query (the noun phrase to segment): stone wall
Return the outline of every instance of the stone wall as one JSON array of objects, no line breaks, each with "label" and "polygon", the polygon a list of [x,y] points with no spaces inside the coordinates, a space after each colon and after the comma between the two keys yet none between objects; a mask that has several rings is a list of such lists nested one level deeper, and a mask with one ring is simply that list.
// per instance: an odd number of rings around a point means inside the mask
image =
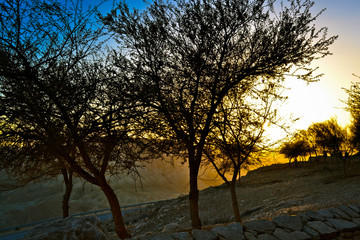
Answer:
[{"label": "stone wall", "polygon": [[235,223],[226,225],[216,226],[208,230],[194,230],[185,232],[171,233],[163,233],[155,235],[139,237],[140,240],[217,240],[215,239],[224,240],[282,240],[333,239],[343,240],[348,239],[360,239],[360,205],[352,205],[332,208],[316,211],[310,211],[294,216],[283,216],[275,217],[272,221],[264,220],[256,220],[243,223],[245,224]]}]

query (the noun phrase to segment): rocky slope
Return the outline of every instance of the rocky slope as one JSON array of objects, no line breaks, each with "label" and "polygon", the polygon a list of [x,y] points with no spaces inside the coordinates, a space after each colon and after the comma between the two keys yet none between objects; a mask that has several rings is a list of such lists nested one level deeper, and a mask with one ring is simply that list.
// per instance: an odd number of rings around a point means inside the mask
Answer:
[{"label": "rocky slope", "polygon": [[[248,173],[237,187],[238,200],[244,221],[259,219],[271,219],[282,214],[293,215],[307,211],[360,203],[360,160],[354,159],[348,164],[346,176],[344,175],[342,163],[331,163],[326,169],[324,163],[311,164],[306,162],[300,164],[298,168],[290,167],[286,164],[269,166]],[[158,232],[174,232],[190,229],[189,209],[187,196],[182,196],[178,198],[164,201],[136,211],[126,215],[125,220],[132,236],[142,236]],[[205,226],[210,226],[234,221],[231,205],[229,189],[223,185],[216,187],[210,187],[200,192],[200,216]],[[114,238],[113,224],[111,220],[103,221],[103,226]]]}]

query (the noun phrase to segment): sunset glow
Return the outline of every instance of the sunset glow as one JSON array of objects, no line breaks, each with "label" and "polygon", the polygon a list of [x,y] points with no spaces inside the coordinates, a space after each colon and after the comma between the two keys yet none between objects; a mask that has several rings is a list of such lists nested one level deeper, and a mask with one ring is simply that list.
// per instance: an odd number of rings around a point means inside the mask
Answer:
[{"label": "sunset glow", "polygon": [[[360,75],[360,33],[359,29],[360,17],[360,1],[356,0],[349,0],[345,2],[336,0],[317,0],[313,8],[314,14],[324,9],[326,9],[318,18],[316,22],[318,27],[328,27],[328,36],[339,35],[339,37],[331,47],[330,51],[334,54],[314,62],[313,65],[319,67],[317,74],[325,74],[321,77],[319,82],[307,84],[301,80],[293,79],[288,79],[286,86],[290,89],[283,93],[288,96],[288,101],[278,110],[286,118],[290,115],[300,119],[293,124],[293,129],[306,129],[311,123],[324,121],[332,117],[336,117],[339,123],[344,126],[350,124],[350,117],[348,112],[344,109],[347,105],[341,101],[346,101],[347,95],[342,88],[349,88],[351,83],[359,80],[353,74]],[[131,8],[144,9],[146,5],[142,0],[129,1],[127,2]],[[273,134],[276,139],[280,133],[279,130],[274,130],[268,134]],[[112,7],[109,5],[104,5],[104,10]]]}]

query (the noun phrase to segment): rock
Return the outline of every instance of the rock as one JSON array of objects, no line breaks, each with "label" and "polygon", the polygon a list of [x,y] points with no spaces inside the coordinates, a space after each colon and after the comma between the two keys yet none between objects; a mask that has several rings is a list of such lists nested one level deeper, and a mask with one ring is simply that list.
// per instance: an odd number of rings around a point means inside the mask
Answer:
[{"label": "rock", "polygon": [[316,221],[324,221],[325,219],[324,217],[313,211],[306,211],[305,214],[309,219],[308,222],[309,220]]},{"label": "rock", "polygon": [[360,217],[360,214],[354,211],[350,208],[345,206],[342,206],[338,208],[340,209],[348,215],[353,218],[357,218]]},{"label": "rock", "polygon": [[303,227],[303,225],[301,217],[297,216],[280,216],[276,217],[272,220],[277,226],[295,231],[301,231]]},{"label": "rock", "polygon": [[262,234],[258,236],[258,239],[261,240],[279,240],[277,238],[267,233],[263,234]]},{"label": "rock", "polygon": [[328,222],[332,225],[339,231],[344,231],[342,230],[348,231],[354,229],[358,227],[355,223],[340,219],[327,219]]},{"label": "rock", "polygon": [[319,221],[314,221],[312,222],[308,222],[307,225],[319,233],[321,237],[332,237],[336,235],[336,230],[332,228],[324,223]]},{"label": "rock", "polygon": [[171,223],[166,225],[165,225],[162,230],[162,232],[170,232],[178,230],[180,230],[179,225],[176,223]]},{"label": "rock", "polygon": [[355,211],[356,212],[360,214],[360,208],[356,205],[349,205],[348,207]]},{"label": "rock", "polygon": [[354,217],[353,222],[359,226],[360,228],[360,218],[355,218]]},{"label": "rock", "polygon": [[329,208],[328,210],[332,212],[335,216],[337,218],[349,220],[353,219],[352,218],[342,211],[340,209],[336,208]]},{"label": "rock", "polygon": [[304,226],[304,232],[308,234],[314,239],[318,239],[319,237],[319,233],[311,228],[307,226]]},{"label": "rock", "polygon": [[295,240],[295,239],[290,233],[286,231],[281,228],[276,228],[274,232],[273,233],[274,236],[281,240]]},{"label": "rock", "polygon": [[174,240],[174,239],[171,235],[164,233],[159,233],[161,234],[156,234],[148,236],[142,237],[141,240]]},{"label": "rock", "polygon": [[316,212],[316,213],[324,217],[325,218],[334,218],[334,214],[328,210],[327,209],[323,209]]},{"label": "rock", "polygon": [[225,226],[220,226],[214,227],[211,231],[216,233],[219,237],[219,235],[226,239],[233,240],[241,240],[245,239],[244,237],[242,225],[239,223],[236,223]]},{"label": "rock", "polygon": [[79,239],[96,240],[104,240],[109,239],[105,231],[101,228],[100,221],[97,217],[93,216],[89,217],[83,218],[74,217],[70,217],[60,221],[52,222],[44,224],[34,228],[28,235],[26,235],[24,239],[40,240],[41,239],[55,240],[70,239],[75,240]]},{"label": "rock", "polygon": [[270,233],[275,229],[276,225],[273,223],[267,220],[253,220],[255,221],[245,222],[243,227],[251,229],[257,232],[264,233],[270,232]]},{"label": "rock", "polygon": [[189,233],[187,232],[178,232],[180,233],[175,233],[171,235],[174,239],[179,240],[193,240],[193,239]]},{"label": "rock", "polygon": [[291,236],[293,236],[295,240],[311,240],[312,238],[312,237],[304,232],[296,231],[295,231],[291,233]]},{"label": "rock", "polygon": [[216,233],[209,231],[200,230],[196,229],[193,229],[192,232],[192,237],[196,240],[214,240],[218,238],[218,235]]},{"label": "rock", "polygon": [[301,213],[297,216],[301,217],[303,223],[305,223],[312,220],[312,218],[304,213]]},{"label": "rock", "polygon": [[258,240],[258,238],[251,233],[246,231],[245,230],[244,235],[246,239],[247,240]]}]

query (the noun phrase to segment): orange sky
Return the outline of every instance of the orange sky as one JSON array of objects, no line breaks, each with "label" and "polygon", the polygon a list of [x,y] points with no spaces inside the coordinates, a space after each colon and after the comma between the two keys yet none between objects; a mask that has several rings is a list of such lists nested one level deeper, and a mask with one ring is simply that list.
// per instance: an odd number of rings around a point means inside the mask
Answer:
[{"label": "orange sky", "polygon": [[360,79],[356,78],[352,74],[360,75],[360,0],[348,0],[344,1],[336,0],[316,0],[314,10],[318,11],[324,8],[328,9],[318,18],[316,25],[319,27],[328,27],[329,31],[329,36],[335,35],[339,35],[338,39],[330,48],[333,55],[314,62],[314,66],[319,66],[319,73],[325,73],[319,82],[307,85],[303,82],[299,80],[293,80],[288,85],[292,89],[285,92],[289,97],[288,103],[282,107],[282,112],[289,114],[291,111],[295,117],[300,117],[300,120],[295,123],[294,128],[299,129],[307,128],[312,122],[320,122],[328,119],[333,116],[337,117],[339,123],[344,126],[350,123],[349,114],[343,109],[346,105],[339,100],[347,100],[347,95],[342,88],[349,88],[352,82],[360,81]]}]

